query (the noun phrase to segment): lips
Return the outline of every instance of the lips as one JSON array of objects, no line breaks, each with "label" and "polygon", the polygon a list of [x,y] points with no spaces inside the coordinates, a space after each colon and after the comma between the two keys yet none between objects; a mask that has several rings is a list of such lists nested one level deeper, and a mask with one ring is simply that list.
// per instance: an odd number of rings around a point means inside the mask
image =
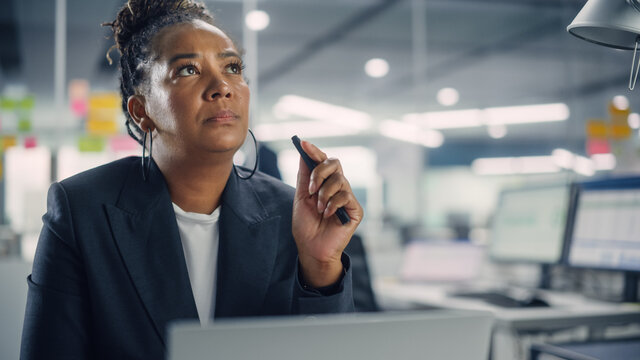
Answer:
[{"label": "lips", "polygon": [[234,112],[230,110],[221,110],[212,115],[211,117],[207,118],[205,122],[212,122],[221,123],[230,122],[234,121],[240,117]]}]

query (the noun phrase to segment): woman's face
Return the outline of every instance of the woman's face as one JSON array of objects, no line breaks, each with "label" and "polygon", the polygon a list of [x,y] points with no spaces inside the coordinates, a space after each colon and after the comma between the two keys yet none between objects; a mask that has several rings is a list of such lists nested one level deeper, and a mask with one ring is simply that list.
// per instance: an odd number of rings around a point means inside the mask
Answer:
[{"label": "woman's face", "polygon": [[201,155],[216,153],[223,153],[231,157],[244,141],[247,133],[250,92],[242,73],[243,66],[240,55],[231,40],[218,28],[197,19],[196,21],[170,26],[160,31],[154,38],[151,45],[151,60],[147,68],[148,80],[143,91],[146,112],[155,125],[156,135],[153,139],[161,146],[153,150],[154,154],[185,158],[202,159]]}]

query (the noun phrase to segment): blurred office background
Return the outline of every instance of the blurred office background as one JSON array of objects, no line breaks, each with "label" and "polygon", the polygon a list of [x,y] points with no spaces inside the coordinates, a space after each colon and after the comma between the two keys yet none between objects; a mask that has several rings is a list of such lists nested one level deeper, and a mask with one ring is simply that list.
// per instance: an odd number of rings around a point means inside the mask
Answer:
[{"label": "blurred office background", "polygon": [[[457,242],[488,248],[500,193],[505,189],[554,185],[640,173],[639,95],[627,89],[633,52],[604,48],[573,37],[565,30],[586,1],[580,0],[222,0],[205,2],[219,23],[245,50],[246,75],[252,88],[251,126],[262,146],[272,149],[282,180],[293,185],[299,159],[289,139],[294,133],[324,149],[330,156],[338,156],[367,215],[358,232],[366,250],[372,283],[401,275],[407,244],[417,241],[438,243]],[[2,270],[3,284],[25,285],[46,206],[46,194],[50,183],[120,157],[141,154],[141,147],[127,136],[120,107],[117,51],[111,51],[112,66],[106,56],[114,41],[100,24],[113,19],[123,0],[1,0],[0,19],[0,257],[11,270]],[[606,272],[589,286],[576,285],[576,275],[566,271],[564,284],[572,290],[615,296],[623,286],[619,274]],[[489,276],[533,286],[539,281],[539,267],[508,264],[485,268]],[[439,276],[454,279],[467,264],[455,260]],[[237,162],[253,166],[253,148],[250,144],[237,157]],[[9,327],[20,326],[21,312],[11,326],[1,322],[0,336]],[[620,125],[617,131],[610,131],[612,124]]]}]

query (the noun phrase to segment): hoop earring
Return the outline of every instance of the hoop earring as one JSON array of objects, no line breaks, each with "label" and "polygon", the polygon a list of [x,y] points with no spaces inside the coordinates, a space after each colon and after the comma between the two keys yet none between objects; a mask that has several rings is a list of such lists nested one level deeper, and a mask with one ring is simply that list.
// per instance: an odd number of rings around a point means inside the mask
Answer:
[{"label": "hoop earring", "polygon": [[243,180],[247,180],[251,178],[255,173],[258,167],[259,161],[259,152],[257,147],[258,145],[256,138],[251,129],[248,129],[248,131],[252,138],[253,138],[254,146],[256,152],[255,163],[253,168],[249,176],[245,177],[241,176],[238,171],[236,166],[234,163],[233,168],[235,173],[239,178]]},{"label": "hoop earring", "polygon": [[[148,180],[148,174],[149,174],[152,157],[152,138],[151,131],[149,130],[144,133],[142,146],[143,148],[141,160],[142,168],[142,175],[145,182]],[[147,135],[149,135],[149,144],[150,144],[148,157],[145,157],[146,151],[146,143]],[[147,159],[145,164],[145,158]]]}]

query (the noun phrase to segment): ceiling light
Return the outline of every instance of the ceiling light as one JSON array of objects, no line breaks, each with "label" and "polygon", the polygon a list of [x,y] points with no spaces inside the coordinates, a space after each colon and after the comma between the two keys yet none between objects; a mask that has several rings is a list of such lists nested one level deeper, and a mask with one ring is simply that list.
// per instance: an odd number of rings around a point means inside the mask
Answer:
[{"label": "ceiling light", "polygon": [[389,70],[389,65],[387,61],[383,59],[379,58],[374,58],[367,61],[364,68],[367,75],[374,78],[380,78],[386,76]]},{"label": "ceiling light", "polygon": [[559,148],[552,151],[552,157],[555,164],[562,168],[566,169],[570,169],[573,167],[575,155],[571,152],[565,149]]},{"label": "ceiling light", "polygon": [[501,125],[489,125],[487,128],[489,136],[494,139],[499,139],[505,137],[507,133],[507,128],[505,125],[499,124]]},{"label": "ceiling light", "polygon": [[595,173],[595,166],[594,161],[588,158],[581,156],[576,156],[574,165],[573,170],[577,173],[586,176],[593,176]]},{"label": "ceiling light", "polygon": [[463,128],[477,127],[482,125],[481,118],[481,110],[477,109],[469,109],[467,110],[460,110],[436,112],[416,113],[407,114],[403,116],[403,121],[433,129],[440,129]]},{"label": "ceiling light", "polygon": [[485,118],[488,124],[496,125],[497,124],[514,124],[531,123],[546,122],[563,121],[568,119],[570,114],[568,106],[563,103],[555,103],[553,104],[547,104],[505,107],[495,107],[485,109]]},{"label": "ceiling light", "polygon": [[550,173],[559,172],[560,168],[555,164],[551,156],[526,156],[524,157],[512,157],[490,158],[479,158],[474,160],[471,165],[473,172],[479,175],[500,175],[523,174]]},{"label": "ceiling light", "polygon": [[564,169],[570,169],[579,174],[587,176],[592,176],[596,170],[611,170],[615,168],[616,164],[616,159],[614,155],[609,153],[592,155],[590,159],[583,156],[577,155],[565,149],[560,148],[553,150],[552,155],[555,164]]},{"label": "ceiling light", "polygon": [[617,163],[615,155],[608,153],[604,154],[595,154],[590,157],[593,162],[594,166],[596,170],[613,170],[616,166]]},{"label": "ceiling light", "polygon": [[331,104],[299,96],[295,95],[285,95],[278,100],[273,109],[274,114],[279,118],[285,118],[289,116],[297,116],[305,118],[330,122],[344,127],[348,127],[359,130],[363,130],[367,129],[371,126],[372,120],[371,116],[367,113],[349,108]]},{"label": "ceiling light", "polygon": [[340,136],[354,135],[360,132],[356,129],[342,126],[327,126],[326,122],[318,121],[291,121],[287,122],[268,123],[257,125],[254,130],[256,136],[259,141],[270,141],[290,139],[292,135],[297,135],[303,138],[333,137]]},{"label": "ceiling light", "polygon": [[630,113],[628,117],[628,124],[632,129],[636,129],[640,128],[640,115],[637,113]]},{"label": "ceiling light", "polygon": [[399,140],[421,145],[431,148],[436,148],[441,146],[444,141],[444,136],[439,131],[428,129],[422,129],[416,125],[394,120],[386,120],[380,123],[379,130],[380,134],[387,137]]},{"label": "ceiling light", "polygon": [[495,107],[484,109],[473,109],[446,111],[418,113],[411,113],[403,116],[403,121],[423,126],[428,128],[435,129],[469,128],[484,125],[502,125],[546,122],[563,121],[568,119],[570,114],[568,106],[563,103],[553,103],[551,104],[544,104],[506,107]]},{"label": "ceiling light", "polygon": [[629,109],[629,101],[627,97],[622,95],[618,95],[613,97],[612,102],[613,105],[616,109],[621,110],[625,110]]},{"label": "ceiling light", "polygon": [[260,10],[252,10],[247,13],[245,17],[245,23],[247,27],[251,30],[255,31],[259,31],[263,30],[268,26],[270,22],[270,18],[268,14],[264,11]]},{"label": "ceiling light", "polygon": [[441,105],[446,106],[451,106],[456,104],[459,100],[459,94],[457,90],[453,88],[443,88],[438,91],[437,96],[437,100]]}]

